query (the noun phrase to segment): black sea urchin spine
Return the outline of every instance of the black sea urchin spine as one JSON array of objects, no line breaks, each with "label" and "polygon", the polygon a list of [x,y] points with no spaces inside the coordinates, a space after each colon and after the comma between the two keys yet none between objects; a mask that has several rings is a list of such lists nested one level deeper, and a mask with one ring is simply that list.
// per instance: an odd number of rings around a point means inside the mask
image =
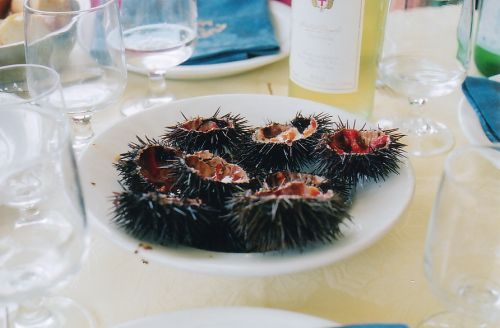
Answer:
[{"label": "black sea urchin spine", "polygon": [[[189,119],[185,117],[186,121],[167,128],[167,131],[162,138],[171,145],[175,147],[179,148],[188,153],[192,153],[198,151],[207,150],[216,155],[229,159],[234,158],[236,154],[240,152],[240,145],[248,141],[251,133],[248,125],[246,119],[239,115],[227,114],[220,116],[218,109],[213,116],[208,118],[201,118]],[[206,129],[209,131],[199,131],[199,128],[208,124],[214,124],[213,128]],[[186,127],[185,125],[191,121],[195,126]]]},{"label": "black sea urchin spine", "polygon": [[214,215],[218,215],[216,211],[194,200],[182,200],[170,197],[164,194],[155,192],[143,193],[136,193],[128,191],[115,194],[114,198],[115,214],[112,221],[125,230],[126,232],[134,237],[144,241],[165,245],[178,245],[195,246],[207,243],[206,239],[210,238],[209,233],[210,224]]},{"label": "black sea urchin spine", "polygon": [[303,249],[313,243],[329,243],[341,236],[340,224],[349,218],[347,205],[336,197],[328,200],[320,199],[309,199],[297,197],[284,198],[264,197],[254,197],[248,192],[235,197],[227,204],[229,213],[227,219],[232,228],[244,241],[246,250],[250,252],[262,252],[291,249]]},{"label": "black sea urchin spine", "polygon": [[393,173],[397,174],[401,160],[405,156],[404,145],[399,141],[404,135],[397,132],[397,129],[375,129],[371,130],[363,128],[359,129],[351,128],[348,123],[337,123],[337,128],[333,133],[323,135],[321,140],[313,155],[318,159],[318,164],[316,168],[316,173],[332,179],[340,179],[354,185],[361,181],[368,180],[378,181],[383,180],[388,176]]}]

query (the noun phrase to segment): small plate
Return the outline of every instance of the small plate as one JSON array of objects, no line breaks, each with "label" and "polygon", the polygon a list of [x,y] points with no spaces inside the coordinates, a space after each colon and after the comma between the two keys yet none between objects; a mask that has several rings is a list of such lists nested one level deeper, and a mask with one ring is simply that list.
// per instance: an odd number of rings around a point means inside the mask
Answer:
[{"label": "small plate", "polygon": [[[460,101],[458,115],[460,125],[464,134],[468,141],[472,144],[484,145],[485,144],[491,144],[491,142],[488,138],[484,132],[478,117],[476,113],[464,95]],[[494,81],[500,82],[500,74],[488,78]]]},{"label": "small plate", "polygon": [[113,327],[114,328],[211,328],[279,328],[324,328],[337,326],[338,324],[334,322],[304,314],[274,309],[242,307],[227,307],[225,308],[204,308],[194,309],[172,312],[144,318],[121,324]]},{"label": "small plate", "polygon": [[198,115],[209,117],[220,108],[221,114],[229,112],[242,115],[254,126],[266,124],[270,120],[277,122],[290,121],[299,110],[305,115],[324,112],[351,122],[355,120],[357,125],[362,126],[364,121],[356,116],[330,106],[296,98],[262,95],[235,94],[199,97],[180,100],[127,117],[96,137],[82,155],[79,163],[87,209],[91,222],[105,234],[108,238],[145,259],[176,267],[205,273],[244,276],[260,276],[281,274],[309,269],[338,261],[356,253],[372,244],[387,232],[397,220],[408,204],[412,196],[414,185],[414,177],[412,169],[407,159],[402,163],[399,175],[391,175],[386,181],[379,183],[368,183],[358,189],[351,209],[352,221],[344,227],[342,238],[330,244],[313,247],[300,251],[271,252],[267,253],[220,253],[185,247],[167,247],[156,245],[150,251],[137,247],[140,241],[129,236],[110,221],[113,210],[111,200],[112,194],[121,190],[118,180],[118,174],[112,164],[120,154],[129,150],[128,143],[137,140],[135,136],[157,138],[165,132],[165,127],[184,120],[181,112],[189,118]]},{"label": "small plate", "polygon": [[[272,16],[273,23],[280,46],[280,50],[277,54],[256,57],[245,60],[231,62],[206,65],[182,65],[171,68],[166,75],[167,78],[174,79],[181,79],[190,80],[214,78],[227,76],[249,71],[275,62],[287,57],[290,50],[290,24],[291,10],[289,6],[277,1],[270,1],[270,9]],[[128,69],[133,72],[145,74],[142,70],[129,66]]]}]

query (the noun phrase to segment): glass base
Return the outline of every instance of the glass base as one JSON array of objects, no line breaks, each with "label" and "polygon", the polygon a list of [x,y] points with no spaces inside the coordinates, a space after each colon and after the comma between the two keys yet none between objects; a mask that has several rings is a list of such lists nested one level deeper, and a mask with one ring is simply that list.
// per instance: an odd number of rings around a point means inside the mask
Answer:
[{"label": "glass base", "polygon": [[121,113],[125,116],[130,116],[155,107],[160,105],[165,104],[172,102],[175,98],[173,94],[166,94],[165,96],[159,97],[150,98],[145,100],[132,102],[130,103],[126,103],[121,109]]},{"label": "glass base", "polygon": [[398,128],[401,133],[406,136],[401,141],[407,145],[406,149],[409,154],[413,156],[418,156],[422,157],[438,155],[446,152],[452,148],[454,144],[454,138],[452,133],[444,124],[424,118],[416,117],[417,118],[394,119],[382,119],[377,122],[379,127],[385,129]]},{"label": "glass base", "polygon": [[432,316],[427,319],[419,324],[416,328],[492,328],[494,327],[477,319],[465,316],[461,314],[452,312],[443,312]]},{"label": "glass base", "polygon": [[35,313],[28,313],[28,314],[21,312],[19,306],[16,310],[9,314],[9,327],[18,328],[65,328],[69,327],[74,328],[96,328],[96,323],[95,321],[88,311],[72,300],[64,297],[48,297],[43,299],[43,307]]}]

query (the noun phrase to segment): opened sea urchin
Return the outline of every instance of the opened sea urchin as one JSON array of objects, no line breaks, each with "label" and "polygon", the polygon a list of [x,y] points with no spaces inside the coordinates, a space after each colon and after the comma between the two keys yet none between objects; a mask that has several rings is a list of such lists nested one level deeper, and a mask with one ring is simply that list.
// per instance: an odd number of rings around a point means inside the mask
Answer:
[{"label": "opened sea urchin", "polygon": [[251,141],[243,145],[242,150],[242,164],[249,170],[264,174],[275,171],[300,171],[305,170],[312,159],[311,154],[319,138],[320,132],[327,128],[328,122],[325,116],[318,116],[321,122],[320,126],[317,119],[313,116],[306,118],[298,115],[290,124],[271,123],[265,126],[255,129]]},{"label": "opened sea urchin", "polygon": [[296,181],[303,182],[307,185],[317,187],[324,192],[331,190],[343,197],[344,200],[349,200],[351,195],[352,190],[351,186],[342,180],[336,179],[328,179],[324,177],[305,173],[280,171],[267,175],[264,181],[266,187],[271,188],[277,188],[289,182]]},{"label": "opened sea urchin", "polygon": [[399,141],[404,135],[397,133],[397,129],[357,129],[341,122],[333,133],[323,135],[321,140],[313,155],[318,158],[318,174],[331,178],[340,178],[350,183],[355,184],[362,180],[372,180],[376,181],[383,180],[391,173],[398,173],[399,165],[404,154],[404,145]]},{"label": "opened sea urchin", "polygon": [[299,181],[292,181],[275,188],[262,189],[256,192],[249,191],[236,195],[227,204],[228,214],[227,219],[233,230],[243,240],[246,250],[252,252],[263,252],[290,249],[302,249],[312,243],[328,243],[341,236],[340,224],[349,218],[346,204],[331,190],[323,192],[318,188]]},{"label": "opened sea urchin", "polygon": [[167,128],[168,131],[164,134],[163,139],[173,146],[181,149],[189,153],[203,150],[207,150],[216,155],[226,157],[234,157],[238,151],[241,144],[247,141],[250,136],[250,130],[245,119],[238,115],[226,114],[220,117],[218,109],[213,116],[208,118],[198,117],[189,119],[185,117],[185,121]]},{"label": "opened sea urchin", "polygon": [[166,147],[161,143],[153,139],[148,139],[144,140],[138,137],[138,142],[129,144],[130,150],[120,155],[120,158],[115,165],[119,173],[121,183],[130,190],[134,192],[160,191],[164,192],[169,191],[176,179],[172,174],[171,164],[181,156],[181,152],[175,148]]},{"label": "opened sea urchin", "polygon": [[174,168],[178,177],[176,184],[176,188],[180,189],[183,195],[187,197],[201,198],[209,204],[215,206],[223,205],[227,197],[231,196],[235,191],[241,191],[250,187],[251,183],[250,179],[247,174],[240,166],[228,162],[221,157],[216,156],[208,151],[200,151],[185,156],[177,161]]}]

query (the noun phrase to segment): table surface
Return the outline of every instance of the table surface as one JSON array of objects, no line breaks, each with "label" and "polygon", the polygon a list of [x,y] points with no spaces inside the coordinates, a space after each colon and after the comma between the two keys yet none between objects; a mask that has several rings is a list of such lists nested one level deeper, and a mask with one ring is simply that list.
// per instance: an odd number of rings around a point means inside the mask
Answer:
[{"label": "table surface", "polygon": [[[89,310],[95,318],[99,327],[108,327],[137,318],[166,312],[199,307],[250,306],[285,309],[317,316],[342,323],[369,322],[404,322],[412,326],[426,317],[443,309],[441,303],[434,297],[426,280],[423,267],[423,249],[427,225],[443,166],[445,155],[424,158],[410,158],[416,177],[416,187],[410,205],[395,226],[375,244],[354,256],[332,265],[298,273],[268,277],[241,278],[200,274],[168,267],[154,262],[144,263],[138,255],[117,246],[91,227],[91,246],[90,253],[79,274],[59,293],[73,298]],[[179,99],[205,95],[227,93],[249,93],[287,95],[288,71],[288,59],[243,74],[217,79],[189,81],[168,81],[170,89]],[[444,123],[451,129],[455,137],[457,146],[467,143],[459,125],[457,114],[462,92],[458,90],[451,94],[431,101],[426,106],[425,115]],[[119,107],[128,100],[145,96],[147,83],[145,77],[130,73],[126,91],[119,104],[97,113],[94,118],[94,127],[97,132],[103,131],[122,118]],[[377,90],[372,120],[402,113],[409,109],[406,100],[383,90]]]}]

